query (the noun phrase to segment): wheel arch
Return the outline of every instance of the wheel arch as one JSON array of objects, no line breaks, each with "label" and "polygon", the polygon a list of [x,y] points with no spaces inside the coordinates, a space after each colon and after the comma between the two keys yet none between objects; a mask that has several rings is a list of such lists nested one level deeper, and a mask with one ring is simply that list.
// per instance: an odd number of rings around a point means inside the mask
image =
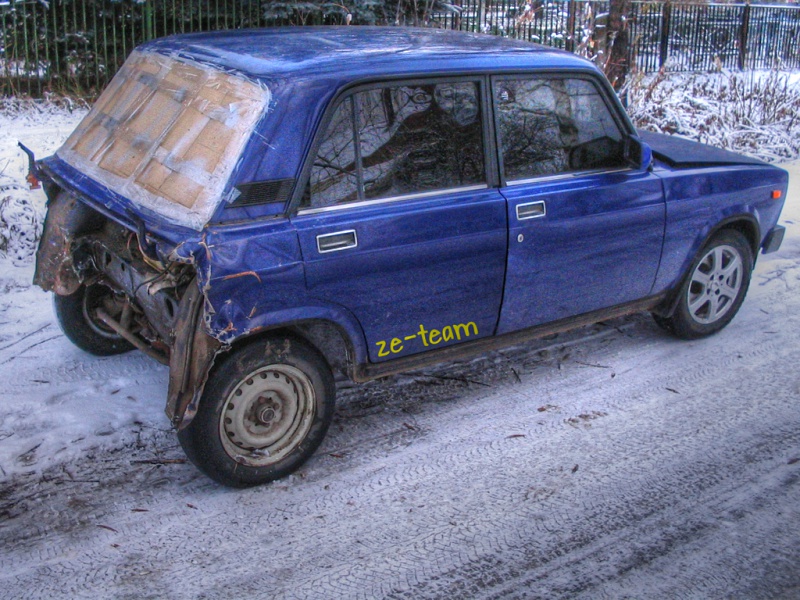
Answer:
[{"label": "wheel arch", "polygon": [[749,213],[743,213],[727,217],[717,222],[714,226],[707,229],[704,234],[698,237],[698,241],[693,247],[693,251],[689,254],[681,271],[681,275],[669,291],[664,301],[651,312],[659,316],[667,318],[673,316],[679,301],[679,292],[696,257],[714,236],[725,230],[731,230],[736,231],[743,235],[751,248],[753,261],[752,267],[754,268],[758,251],[761,241],[761,233],[759,224],[755,216]]},{"label": "wheel arch", "polygon": [[357,347],[344,327],[331,319],[315,318],[288,323],[280,324],[255,331],[239,337],[230,344],[230,351],[234,351],[238,348],[284,335],[296,337],[303,340],[322,354],[332,371],[339,371],[352,379],[352,373],[357,360]]},{"label": "wheel arch", "polygon": [[182,326],[175,328],[183,333],[175,342],[170,361],[170,384],[166,412],[174,426],[181,431],[189,425],[197,412],[205,385],[211,373],[231,352],[243,347],[283,335],[287,335],[301,339],[320,353],[332,371],[341,371],[353,380],[356,364],[363,359],[367,350],[354,339],[360,332],[333,319],[320,317],[284,322],[277,322],[273,325],[258,327],[238,336],[224,344],[208,333],[203,323],[203,296],[195,286],[190,286],[191,292],[182,303],[179,319]]}]

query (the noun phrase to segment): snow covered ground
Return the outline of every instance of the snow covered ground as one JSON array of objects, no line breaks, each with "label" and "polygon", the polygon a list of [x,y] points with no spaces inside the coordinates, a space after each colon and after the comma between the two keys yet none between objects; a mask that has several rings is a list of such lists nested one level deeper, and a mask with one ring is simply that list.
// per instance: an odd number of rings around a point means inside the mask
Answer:
[{"label": "snow covered ground", "polygon": [[[185,461],[163,413],[168,371],[139,353],[101,359],[84,354],[64,339],[53,319],[48,295],[30,286],[33,265],[25,258],[26,230],[13,233],[12,252],[0,265],[0,598],[305,598],[800,597],[800,372],[797,368],[800,316],[800,162],[791,163],[792,186],[782,220],[788,232],[780,253],[760,257],[748,298],[733,324],[711,339],[683,343],[665,336],[645,314],[609,321],[543,341],[360,386],[340,386],[335,422],[322,448],[296,476],[257,489],[234,492],[211,483]],[[56,149],[82,115],[49,108],[0,117],[0,173],[19,182],[26,166],[11,144],[18,138],[44,156]],[[41,218],[43,199],[17,189],[4,209],[34,220]]]}]

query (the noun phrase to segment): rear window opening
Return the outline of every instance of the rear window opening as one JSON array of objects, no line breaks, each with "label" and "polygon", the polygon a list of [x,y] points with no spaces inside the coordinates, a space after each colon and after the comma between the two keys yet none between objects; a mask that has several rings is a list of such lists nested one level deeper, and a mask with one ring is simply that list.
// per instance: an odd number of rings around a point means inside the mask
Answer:
[{"label": "rear window opening", "polygon": [[225,73],[207,66],[160,54],[135,51],[129,58],[100,97],[90,112],[57,153],[62,160],[135,203],[153,211],[176,223],[198,230],[208,221],[218,205],[238,158],[251,135],[269,100],[269,89],[239,75]]}]

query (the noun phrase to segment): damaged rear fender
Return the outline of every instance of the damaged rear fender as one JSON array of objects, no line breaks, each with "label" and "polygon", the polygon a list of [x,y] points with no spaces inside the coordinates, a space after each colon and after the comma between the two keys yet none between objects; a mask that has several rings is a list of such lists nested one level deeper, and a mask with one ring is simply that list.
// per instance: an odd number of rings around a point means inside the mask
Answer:
[{"label": "damaged rear fender", "polygon": [[60,295],[69,295],[75,292],[82,283],[82,277],[75,267],[73,255],[73,242],[78,236],[100,228],[105,220],[102,216],[67,192],[53,190],[49,202],[42,235],[36,254],[36,265],[33,282],[46,291],[52,291]]},{"label": "damaged rear fender", "polygon": [[305,339],[323,354],[331,367],[347,372],[352,379],[355,365],[367,362],[366,346],[362,329],[353,315],[339,307],[324,306],[298,307],[256,316],[253,327],[238,335],[230,330],[208,332],[208,322],[211,303],[196,281],[189,286],[180,303],[175,323],[175,335],[170,356],[170,369],[168,399],[165,411],[172,424],[179,430],[187,427],[196,414],[208,377],[218,356],[240,345],[254,342],[283,330],[289,330]]},{"label": "damaged rear fender", "polygon": [[207,380],[216,356],[226,348],[221,342],[207,333],[203,323],[204,297],[195,279],[189,286],[180,302],[174,325],[174,338],[170,354],[168,395],[165,411],[174,427],[181,429],[190,423],[195,414]]}]

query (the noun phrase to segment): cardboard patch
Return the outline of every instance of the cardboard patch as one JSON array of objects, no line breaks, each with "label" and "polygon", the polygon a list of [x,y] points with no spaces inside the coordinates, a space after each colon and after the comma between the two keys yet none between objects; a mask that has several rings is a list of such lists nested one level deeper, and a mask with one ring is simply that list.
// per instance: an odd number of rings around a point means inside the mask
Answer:
[{"label": "cardboard patch", "polygon": [[207,222],[219,202],[239,156],[269,101],[269,92],[265,87],[243,77],[227,73],[177,57],[134,51],[88,115],[57,153],[60,158],[121,195],[178,223],[199,229]]}]

